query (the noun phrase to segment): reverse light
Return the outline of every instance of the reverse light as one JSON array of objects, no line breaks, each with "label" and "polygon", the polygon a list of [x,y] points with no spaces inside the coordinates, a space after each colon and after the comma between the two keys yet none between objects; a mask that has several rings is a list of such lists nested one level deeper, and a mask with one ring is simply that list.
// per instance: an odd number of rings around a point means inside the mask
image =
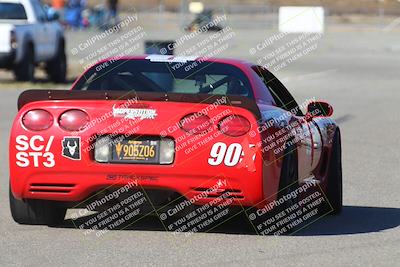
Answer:
[{"label": "reverse light", "polygon": [[28,129],[30,130],[37,131],[45,130],[51,127],[53,123],[54,120],[52,114],[45,110],[41,109],[36,109],[28,111],[23,117],[22,120],[23,125]]},{"label": "reverse light", "polygon": [[89,116],[84,111],[76,109],[72,109],[72,110],[65,111],[59,118],[59,126],[68,131],[78,131],[83,130],[84,126],[89,122]]},{"label": "reverse light", "polygon": [[105,136],[106,137],[103,137],[96,139],[95,146],[95,160],[98,162],[109,162],[109,160],[111,156],[111,150],[110,148],[111,144],[111,140],[109,137]]},{"label": "reverse light", "polygon": [[231,115],[229,116],[224,118],[219,121],[218,126],[219,130],[226,135],[234,137],[236,137],[244,135],[251,129],[251,125],[249,121],[244,117],[239,115]]},{"label": "reverse light", "polygon": [[212,125],[210,119],[207,115],[196,113],[192,113],[183,117],[180,122],[180,125],[183,130],[191,134],[201,134],[207,132],[208,130],[211,126]]},{"label": "reverse light", "polygon": [[173,140],[169,138],[161,138],[160,145],[160,164],[170,164],[172,163],[174,159],[175,149],[175,144]]}]

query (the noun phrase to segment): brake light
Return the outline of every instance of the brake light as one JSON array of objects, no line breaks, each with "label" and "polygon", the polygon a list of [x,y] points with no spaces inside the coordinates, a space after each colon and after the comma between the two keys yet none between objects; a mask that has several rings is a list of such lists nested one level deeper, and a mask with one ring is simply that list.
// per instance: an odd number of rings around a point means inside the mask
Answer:
[{"label": "brake light", "polygon": [[25,127],[30,130],[37,131],[45,130],[52,126],[54,120],[52,114],[45,110],[41,109],[34,109],[36,110],[31,110],[26,113],[25,114],[22,119],[22,122]]},{"label": "brake light", "polygon": [[229,136],[236,137],[241,136],[247,133],[251,129],[251,125],[249,121],[244,117],[239,115],[231,115],[229,116],[224,118],[219,121],[218,126],[220,131],[225,134]]},{"label": "brake light", "polygon": [[207,115],[196,113],[192,113],[183,117],[180,122],[180,125],[182,129],[191,134],[201,134],[207,132],[211,126],[211,122],[209,117]]},{"label": "brake light", "polygon": [[63,112],[59,118],[59,123],[60,127],[68,131],[79,131],[83,130],[84,126],[89,122],[89,118],[88,114],[81,110],[73,109],[74,110],[70,110]]},{"label": "brake light", "polygon": [[17,47],[17,40],[16,35],[14,31],[11,31],[10,34],[10,44],[12,49],[16,49]]}]

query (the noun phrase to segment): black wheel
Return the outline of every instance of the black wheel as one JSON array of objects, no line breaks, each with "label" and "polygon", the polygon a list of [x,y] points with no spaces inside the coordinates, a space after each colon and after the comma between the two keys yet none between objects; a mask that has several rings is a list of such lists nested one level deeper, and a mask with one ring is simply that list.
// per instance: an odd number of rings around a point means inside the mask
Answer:
[{"label": "black wheel", "polygon": [[342,209],[342,202],[343,204],[342,197],[343,192],[342,181],[342,174],[341,151],[341,140],[340,133],[339,129],[334,133],[331,155],[330,162],[328,168],[328,179],[327,183],[326,196],[329,202],[330,209],[332,210],[330,214],[335,215],[340,214]]},{"label": "black wheel", "polygon": [[[294,191],[299,187],[298,178],[298,168],[297,151],[295,146],[290,146],[285,149],[285,153],[282,165],[280,180],[279,188],[278,199],[286,195],[290,195],[290,193]],[[294,197],[296,198],[291,198],[285,202],[279,210],[285,209],[294,205],[298,203],[298,197]]]},{"label": "black wheel", "polygon": [[[285,196],[290,196],[292,192],[299,188],[298,177],[298,163],[297,150],[295,145],[291,145],[293,146],[288,146],[285,150],[282,163],[278,194],[276,199],[277,203],[278,201]],[[239,230],[243,230],[247,229],[247,231],[254,229],[251,225],[255,223],[266,222],[270,219],[274,219],[279,214],[284,211],[288,208],[298,203],[299,198],[296,194],[296,197],[288,199],[281,204],[276,206],[270,211],[264,212],[260,215],[255,215],[258,213],[258,209],[254,207],[250,208],[247,208],[242,217],[246,218],[246,221],[243,221],[243,228]],[[275,226],[279,229],[270,230],[272,231],[268,234],[275,234],[277,230],[283,228],[280,226],[273,223],[269,227]],[[287,234],[297,229],[294,227],[285,232],[283,232]],[[281,219],[276,219],[276,222],[282,220],[282,216]],[[242,218],[239,215],[238,219]],[[250,221],[254,221],[251,224]]]},{"label": "black wheel", "polygon": [[14,221],[20,224],[37,225],[44,225],[55,226],[60,224],[63,222],[66,212],[67,208],[61,204],[55,201],[37,200],[32,199],[30,200],[19,200],[14,197],[10,187],[9,193],[10,207],[12,217]]},{"label": "black wheel", "polygon": [[14,73],[16,80],[21,81],[27,81],[34,82],[34,74],[35,68],[34,55],[34,51],[32,46],[28,46],[22,59],[20,63],[16,64],[14,68]]},{"label": "black wheel", "polygon": [[58,47],[58,51],[54,59],[46,63],[46,71],[51,81],[55,82],[56,83],[61,83],[65,82],[66,78],[67,70],[67,63],[65,51],[63,42],[60,42],[59,46]]}]

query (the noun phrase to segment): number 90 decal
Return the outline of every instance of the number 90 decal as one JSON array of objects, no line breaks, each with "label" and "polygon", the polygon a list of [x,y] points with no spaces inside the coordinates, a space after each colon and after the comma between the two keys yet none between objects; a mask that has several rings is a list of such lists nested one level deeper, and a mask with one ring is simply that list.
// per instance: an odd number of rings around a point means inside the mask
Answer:
[{"label": "number 90 decal", "polygon": [[228,146],[224,143],[220,142],[216,142],[213,146],[210,152],[210,158],[208,158],[208,163],[213,166],[215,166],[219,165],[223,163],[227,166],[232,167],[236,165],[240,162],[243,150],[242,145],[238,143],[233,143]]}]

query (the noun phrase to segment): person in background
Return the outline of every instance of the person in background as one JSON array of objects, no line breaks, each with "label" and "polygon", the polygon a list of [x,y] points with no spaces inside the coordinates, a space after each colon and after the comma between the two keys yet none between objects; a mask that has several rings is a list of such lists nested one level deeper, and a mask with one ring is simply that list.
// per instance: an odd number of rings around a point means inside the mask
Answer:
[{"label": "person in background", "polygon": [[51,3],[52,7],[56,10],[58,11],[63,9],[65,4],[65,1],[63,0],[52,0]]},{"label": "person in background", "polygon": [[52,8],[59,14],[60,21],[63,21],[64,19],[64,10],[65,0],[52,0],[51,3]]},{"label": "person in background", "polygon": [[67,4],[66,5],[64,17],[65,17],[65,21],[68,25],[74,29],[78,29],[82,27],[82,10],[85,8],[86,4],[86,0],[68,0]]},{"label": "person in background", "polygon": [[118,0],[107,0],[107,25],[108,27],[112,27],[119,23],[118,12]]}]

